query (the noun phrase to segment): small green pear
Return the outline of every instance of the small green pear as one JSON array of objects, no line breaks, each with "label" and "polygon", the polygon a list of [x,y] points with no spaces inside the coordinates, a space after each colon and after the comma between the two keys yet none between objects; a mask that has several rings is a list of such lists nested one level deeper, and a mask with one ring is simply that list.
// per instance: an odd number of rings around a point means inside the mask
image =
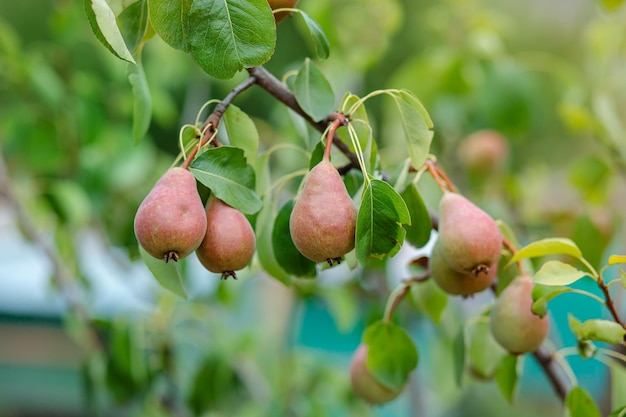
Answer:
[{"label": "small green pear", "polygon": [[429,261],[429,266],[431,277],[440,288],[448,294],[455,295],[468,296],[486,289],[490,287],[495,280],[497,272],[497,262],[474,273],[463,273],[453,269],[448,264],[441,252],[441,244],[438,239],[434,245]]},{"label": "small green pear", "polygon": [[177,261],[187,256],[195,250],[203,240],[206,230],[206,218],[204,214],[204,207],[196,187],[196,180],[192,173],[185,169],[178,167],[174,167],[165,172],[139,206],[134,219],[134,231],[140,245],[152,256],[159,259]]},{"label": "small green pear", "polygon": [[532,312],[533,297],[532,292],[534,284],[530,276],[522,275],[515,278],[500,294],[493,305],[490,316],[490,329],[497,342],[512,354],[521,354],[534,351],[539,347],[548,334],[549,326],[548,316],[540,317]]},{"label": "small green pear", "polygon": [[256,241],[254,232],[248,220],[241,212],[212,195],[206,205],[206,233],[203,241],[196,251],[197,256],[202,265],[211,272],[221,273],[224,280],[230,276],[236,278],[235,271],[245,268],[251,261],[256,249]]},{"label": "small green pear", "polygon": [[309,259],[316,262],[328,262],[332,264],[354,248],[357,210],[349,195],[340,175],[335,167],[329,161],[325,160],[314,167],[308,174],[300,196],[296,202],[290,217],[290,233],[294,244],[300,253]]},{"label": "small green pear", "polygon": [[487,272],[490,267],[498,261],[502,248],[502,235],[496,223],[488,214],[464,197],[456,193],[446,192],[440,202],[440,212],[438,241],[441,254],[450,268],[465,275],[470,274],[477,276],[483,271]]},{"label": "small green pear", "polygon": [[366,344],[361,343],[355,352],[352,358],[349,371],[351,386],[354,394],[368,403],[373,404],[381,404],[391,401],[400,395],[403,390],[397,390],[387,387],[382,384],[371,374],[366,365],[368,348]]}]

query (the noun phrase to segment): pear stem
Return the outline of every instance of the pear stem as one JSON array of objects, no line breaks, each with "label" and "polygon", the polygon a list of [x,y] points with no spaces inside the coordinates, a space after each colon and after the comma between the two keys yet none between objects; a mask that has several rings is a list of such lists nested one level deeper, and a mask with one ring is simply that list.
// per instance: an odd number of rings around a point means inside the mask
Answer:
[{"label": "pear stem", "polygon": [[437,165],[435,161],[428,159],[425,163],[427,169],[437,184],[440,189],[444,192],[456,192],[456,188],[445,172]]},{"label": "pear stem", "polygon": [[340,126],[344,126],[348,123],[344,115],[340,113],[333,113],[329,116],[329,120],[333,120],[328,130],[325,151],[324,149],[323,160],[329,163],[331,149],[336,132],[336,131]]},{"label": "pear stem", "polygon": [[412,285],[427,280],[430,276],[430,271],[426,271],[421,274],[408,279],[403,280],[399,286],[391,293],[387,301],[387,302],[383,318],[383,320],[386,324],[390,322],[397,307],[400,303],[405,297],[408,293]]}]

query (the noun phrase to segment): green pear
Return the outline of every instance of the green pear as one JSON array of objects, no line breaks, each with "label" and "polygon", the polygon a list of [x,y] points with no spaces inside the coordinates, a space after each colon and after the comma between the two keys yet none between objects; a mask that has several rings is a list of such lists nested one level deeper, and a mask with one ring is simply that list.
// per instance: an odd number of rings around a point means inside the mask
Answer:
[{"label": "green pear", "polygon": [[134,221],[134,231],[140,245],[153,257],[160,259],[177,261],[187,256],[195,250],[203,240],[206,230],[206,218],[204,214],[204,207],[196,187],[196,180],[192,173],[185,169],[178,167],[167,170],[140,205],[136,213]]},{"label": "green pear", "polygon": [[532,292],[534,284],[531,278],[525,274],[514,279],[501,293],[493,305],[490,316],[490,329],[495,339],[500,345],[511,353],[516,354],[531,352],[537,349],[546,337],[549,329],[549,316],[539,317],[532,312]]},{"label": "green pear", "polygon": [[255,234],[248,220],[241,212],[212,195],[206,205],[206,233],[204,239],[196,251],[197,257],[204,267],[212,272],[221,273],[223,279],[231,276],[236,278],[235,271],[245,268],[250,262],[255,252],[256,244]]},{"label": "green pear", "polygon": [[439,234],[438,239],[440,252],[449,268],[466,275],[471,274],[477,276],[485,272],[489,274],[489,268],[498,261],[502,248],[502,235],[496,223],[488,214],[461,195],[447,191],[442,198],[440,204]]},{"label": "green pear", "polygon": [[333,263],[354,248],[357,211],[336,168],[328,161],[324,160],[314,167],[308,174],[300,196],[296,202],[290,217],[290,232],[293,242],[300,253],[309,259],[318,262],[325,262]]},{"label": "green pear", "polygon": [[449,294],[454,295],[468,296],[486,289],[492,285],[496,277],[497,271],[497,262],[491,265],[487,268],[482,269],[476,273],[463,273],[451,268],[441,252],[441,243],[439,239],[435,243],[429,261],[429,266],[431,277],[442,290]]},{"label": "green pear", "polygon": [[371,404],[381,404],[391,401],[400,395],[403,390],[395,390],[385,386],[381,383],[371,374],[366,365],[368,348],[366,344],[361,343],[355,352],[352,358],[349,371],[351,387],[355,395],[367,402]]}]

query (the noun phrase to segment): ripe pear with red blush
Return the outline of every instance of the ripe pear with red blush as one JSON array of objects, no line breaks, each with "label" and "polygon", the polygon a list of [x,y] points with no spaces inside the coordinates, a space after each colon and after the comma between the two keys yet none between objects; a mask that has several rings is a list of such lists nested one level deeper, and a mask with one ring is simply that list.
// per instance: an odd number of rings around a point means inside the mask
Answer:
[{"label": "ripe pear with red blush", "polygon": [[340,175],[335,167],[327,160],[323,160],[308,173],[305,184],[300,195],[295,204],[290,217],[290,233],[294,244],[300,253],[309,259],[318,262],[327,262],[331,264],[353,249],[355,245],[355,237],[357,210],[350,197]]},{"label": "ripe pear with red blush", "polygon": [[134,219],[134,231],[140,245],[151,255],[166,262],[170,260],[177,261],[189,255],[199,246],[205,236],[206,228],[206,218],[204,214],[204,207],[197,190],[195,176],[185,168],[175,167],[165,172],[139,206]]},{"label": "ripe pear with red blush", "polygon": [[502,235],[495,221],[485,212],[466,198],[456,193],[446,192],[440,202],[439,234],[438,238],[440,254],[449,268],[466,275],[470,274],[477,276],[485,272],[489,273],[490,267],[498,262],[502,248]]},{"label": "ripe pear with red blush", "polygon": [[491,265],[487,268],[483,268],[475,273],[463,273],[451,268],[441,253],[439,240],[437,240],[433,248],[429,261],[429,267],[432,278],[439,287],[445,292],[452,295],[468,296],[486,289],[490,287],[495,280],[497,272],[497,262]]},{"label": "ripe pear with red blush", "polygon": [[530,276],[524,275],[515,278],[500,294],[493,305],[490,315],[490,326],[491,332],[497,342],[512,354],[521,354],[534,351],[538,348],[546,337],[549,329],[549,321],[548,316],[540,317],[532,312],[533,299],[532,294],[534,284]]},{"label": "ripe pear with red blush", "polygon": [[351,386],[354,394],[368,403],[373,404],[381,404],[391,401],[400,395],[402,391],[390,388],[384,385],[380,382],[371,374],[366,365],[368,348],[367,344],[361,343],[355,352],[351,361],[349,373]]},{"label": "ripe pear with red blush", "polygon": [[203,241],[196,251],[197,256],[202,265],[211,272],[221,273],[223,279],[230,277],[236,278],[235,271],[245,268],[251,261],[256,249],[256,241],[254,232],[248,220],[241,212],[212,195],[206,204],[206,233]]}]

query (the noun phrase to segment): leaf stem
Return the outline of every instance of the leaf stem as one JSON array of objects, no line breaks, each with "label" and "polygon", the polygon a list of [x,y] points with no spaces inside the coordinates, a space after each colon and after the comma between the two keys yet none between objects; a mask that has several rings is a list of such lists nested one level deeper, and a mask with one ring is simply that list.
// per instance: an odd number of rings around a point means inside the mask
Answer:
[{"label": "leaf stem", "polygon": [[403,280],[401,284],[395,288],[388,298],[383,318],[383,320],[386,324],[390,322],[397,307],[404,298],[408,293],[412,285],[424,281],[430,277],[430,273],[431,272],[427,271],[410,279]]}]

